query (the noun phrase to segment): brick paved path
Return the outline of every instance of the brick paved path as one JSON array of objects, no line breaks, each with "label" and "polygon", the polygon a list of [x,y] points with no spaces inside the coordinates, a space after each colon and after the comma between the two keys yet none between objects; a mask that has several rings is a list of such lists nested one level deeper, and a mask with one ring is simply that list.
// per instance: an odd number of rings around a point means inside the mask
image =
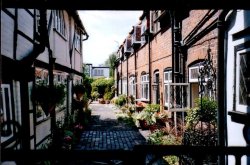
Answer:
[{"label": "brick paved path", "polygon": [[[115,113],[119,112],[121,111],[111,104],[98,104],[96,101],[89,105],[92,110],[92,118],[88,128],[84,131],[81,137],[80,142],[75,148],[76,150],[93,151],[99,150],[102,151],[114,151],[119,153],[119,151],[123,150],[128,152],[132,151],[134,146],[138,144],[146,144],[146,139],[149,134],[149,131],[144,131],[138,130],[137,126],[130,125],[124,122],[118,121]],[[89,161],[90,160],[77,160],[73,161],[68,165],[125,165],[142,164],[137,162],[133,159],[139,159],[137,154],[132,156],[135,158],[132,158],[127,155],[126,159],[121,160],[113,159],[108,160],[106,159],[97,159]],[[148,163],[155,158],[150,154],[146,156],[144,165],[149,165],[147,164],[162,165],[167,165],[161,161],[163,159],[155,159],[153,163]]]},{"label": "brick paved path", "polygon": [[80,143],[76,147],[75,149],[80,150],[117,150],[121,149],[126,150],[133,150],[134,145],[139,144],[145,144],[146,140],[145,139],[135,126],[132,126],[122,122],[118,121],[115,113],[120,111],[111,104],[98,104],[96,101],[89,105],[92,110],[92,118],[88,128],[84,131],[81,137]]}]

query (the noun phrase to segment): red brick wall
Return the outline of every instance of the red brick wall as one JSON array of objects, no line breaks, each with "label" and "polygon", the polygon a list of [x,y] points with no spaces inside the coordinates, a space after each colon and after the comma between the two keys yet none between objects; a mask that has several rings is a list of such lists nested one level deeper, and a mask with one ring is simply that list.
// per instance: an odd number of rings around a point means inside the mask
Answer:
[{"label": "red brick wall", "polygon": [[[217,64],[217,38],[218,36],[217,29],[214,29],[214,30],[210,32],[205,36],[202,38],[188,49],[187,54],[186,78],[188,78],[188,65],[198,60],[200,60],[206,58],[208,48],[210,48],[214,66],[218,65]],[[193,10],[189,12],[189,17],[182,21],[182,39],[184,39],[195,27],[201,20],[206,14],[209,10]],[[217,12],[214,16],[207,21],[198,32],[202,30],[218,18],[219,12]]]},{"label": "red brick wall", "polygon": [[[153,82],[154,71],[159,70],[160,80],[161,80],[160,89],[160,93],[163,92],[164,94],[163,72],[165,68],[172,66],[172,29],[170,28],[163,32],[160,32],[154,36],[153,40],[150,42],[151,70],[151,82]],[[187,77],[188,73],[188,65],[192,63],[197,60],[206,58],[207,53],[207,49],[210,48],[211,52],[213,58],[214,66],[216,66],[217,48],[217,28],[202,38],[188,49],[187,53],[186,70],[186,81],[188,81]],[[140,79],[142,72],[149,72],[148,60],[149,54],[149,46],[147,43],[143,46],[136,52],[131,55],[128,60],[128,64],[129,68],[128,69],[129,75],[137,73],[137,98],[141,98],[141,92]],[[193,10],[189,12],[190,16],[182,21],[182,39],[184,39],[195,27],[198,24],[208,11],[209,10]],[[207,21],[198,32],[199,32],[203,29],[218,17],[218,11],[214,16]],[[124,60],[123,65],[123,75],[126,75],[126,60]],[[137,67],[135,72],[135,53],[136,55],[136,63]],[[151,99],[153,102],[153,90],[151,87],[152,91],[151,95]]]}]

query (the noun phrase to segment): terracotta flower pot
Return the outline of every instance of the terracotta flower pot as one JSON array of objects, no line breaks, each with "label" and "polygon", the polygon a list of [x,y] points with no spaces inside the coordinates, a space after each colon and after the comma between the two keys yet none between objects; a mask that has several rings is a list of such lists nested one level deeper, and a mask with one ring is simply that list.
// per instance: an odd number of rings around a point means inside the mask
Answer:
[{"label": "terracotta flower pot", "polygon": [[148,130],[149,129],[149,125],[148,125],[146,120],[139,120],[139,123],[142,130]]}]

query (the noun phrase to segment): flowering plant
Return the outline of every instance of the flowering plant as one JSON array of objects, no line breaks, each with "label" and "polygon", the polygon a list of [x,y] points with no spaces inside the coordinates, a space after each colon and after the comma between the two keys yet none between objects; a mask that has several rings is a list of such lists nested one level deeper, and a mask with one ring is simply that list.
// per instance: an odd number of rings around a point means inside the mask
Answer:
[{"label": "flowering plant", "polygon": [[74,134],[79,141],[80,137],[80,136],[82,132],[84,127],[80,124],[78,124],[74,126]]},{"label": "flowering plant", "polygon": [[77,130],[82,131],[83,130],[83,126],[80,124],[76,124],[78,125],[75,125],[74,129]]}]

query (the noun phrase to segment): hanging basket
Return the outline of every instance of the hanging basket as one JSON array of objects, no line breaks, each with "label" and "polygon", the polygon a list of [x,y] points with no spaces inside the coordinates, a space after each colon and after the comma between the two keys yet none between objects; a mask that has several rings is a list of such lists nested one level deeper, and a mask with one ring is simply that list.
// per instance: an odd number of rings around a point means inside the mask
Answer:
[{"label": "hanging basket", "polygon": [[65,96],[64,85],[60,84],[61,85],[54,85],[51,89],[49,86],[42,84],[38,84],[33,87],[32,93],[32,97],[33,101],[38,103],[42,108],[47,117],[49,115],[56,106],[63,103]]}]

